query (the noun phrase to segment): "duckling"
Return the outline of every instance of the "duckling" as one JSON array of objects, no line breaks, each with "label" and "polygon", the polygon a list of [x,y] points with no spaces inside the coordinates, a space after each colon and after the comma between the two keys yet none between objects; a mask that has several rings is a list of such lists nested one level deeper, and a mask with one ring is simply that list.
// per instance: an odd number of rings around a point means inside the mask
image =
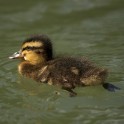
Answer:
[{"label": "duckling", "polygon": [[8,58],[13,59],[21,59],[21,61],[19,65],[18,66],[18,70],[20,74],[33,79],[38,82],[45,83],[51,85],[56,85],[69,92],[70,96],[74,96],[78,94],[72,90],[76,87],[80,86],[84,87],[85,86],[97,85],[101,84],[106,89],[110,91],[114,91],[119,88],[111,84],[107,83],[105,83],[105,79],[107,78],[108,73],[107,69],[102,68],[98,67],[84,57],[78,57],[80,58],[74,57],[59,57],[55,58],[53,55],[53,52],[51,40],[47,35],[35,35],[28,38],[23,42],[20,50]]}]

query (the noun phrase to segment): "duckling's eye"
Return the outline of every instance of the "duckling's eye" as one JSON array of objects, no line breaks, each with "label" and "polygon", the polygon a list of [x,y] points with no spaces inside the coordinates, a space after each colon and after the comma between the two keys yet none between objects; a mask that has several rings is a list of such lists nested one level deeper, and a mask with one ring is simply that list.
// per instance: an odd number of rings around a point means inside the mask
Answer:
[{"label": "duckling's eye", "polygon": [[38,54],[39,54],[43,53],[40,51],[35,52]]}]

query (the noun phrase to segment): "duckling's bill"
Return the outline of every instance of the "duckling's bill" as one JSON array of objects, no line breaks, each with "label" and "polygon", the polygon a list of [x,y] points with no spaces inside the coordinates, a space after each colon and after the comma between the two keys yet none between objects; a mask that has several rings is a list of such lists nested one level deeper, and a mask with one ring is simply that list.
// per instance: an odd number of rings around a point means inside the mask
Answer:
[{"label": "duckling's bill", "polygon": [[13,59],[22,58],[24,56],[21,55],[21,51],[17,51],[19,52],[15,52],[11,57],[10,55],[9,59]]}]

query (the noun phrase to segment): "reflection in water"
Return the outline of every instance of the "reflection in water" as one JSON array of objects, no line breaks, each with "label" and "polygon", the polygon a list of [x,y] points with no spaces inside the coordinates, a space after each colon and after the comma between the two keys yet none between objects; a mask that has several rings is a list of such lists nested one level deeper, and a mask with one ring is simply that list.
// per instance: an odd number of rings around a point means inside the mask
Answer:
[{"label": "reflection in water", "polygon": [[[1,97],[0,102],[0,123],[5,123],[34,124],[39,124],[43,123],[47,124],[51,123],[56,124],[70,123],[71,124],[108,124],[114,123],[120,124],[124,123],[124,100],[122,99],[124,95],[123,88],[124,76],[123,69],[124,71],[123,62],[124,61],[123,48],[124,44],[123,39],[124,27],[123,18],[124,9],[122,0],[74,0],[55,0],[51,2],[48,0],[41,0],[19,1],[13,0],[11,1],[0,1],[0,38],[0,44],[1,48],[0,57],[0,93]],[[79,56],[85,56],[94,61],[98,64],[104,66],[110,70],[110,74],[107,81],[121,87],[122,90],[114,93],[107,92],[100,86],[96,87],[78,88],[76,90],[78,96],[74,98],[69,98],[67,92],[57,88],[58,87],[53,87],[39,84],[29,79],[20,77],[17,73],[17,65],[18,61],[15,62],[8,60],[8,56],[18,49],[25,37],[31,34],[36,34],[39,33],[44,33],[49,35],[52,39],[54,45],[55,53],[72,55]],[[61,94],[59,95],[55,94],[57,90]]]}]

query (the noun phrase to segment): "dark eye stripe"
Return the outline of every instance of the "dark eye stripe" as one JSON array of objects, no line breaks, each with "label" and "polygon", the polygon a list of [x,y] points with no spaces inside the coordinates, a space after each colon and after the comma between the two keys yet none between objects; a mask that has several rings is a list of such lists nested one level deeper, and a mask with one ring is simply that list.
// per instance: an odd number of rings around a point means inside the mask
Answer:
[{"label": "dark eye stripe", "polygon": [[35,46],[31,47],[33,46],[28,46],[24,48],[23,47],[22,51],[27,50],[36,50],[44,48],[42,46],[38,47],[33,47]]}]

